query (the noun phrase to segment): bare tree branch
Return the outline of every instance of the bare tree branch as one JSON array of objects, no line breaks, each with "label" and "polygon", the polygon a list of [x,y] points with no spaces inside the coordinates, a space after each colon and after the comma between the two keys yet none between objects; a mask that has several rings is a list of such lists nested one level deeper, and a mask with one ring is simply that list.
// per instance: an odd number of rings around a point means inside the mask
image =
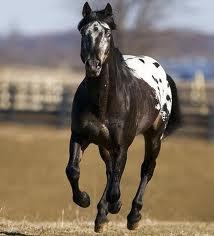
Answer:
[{"label": "bare tree branch", "polygon": [[[91,4],[92,8],[95,9],[97,8],[100,9],[104,8],[107,2],[111,3],[114,10],[114,15],[116,23],[118,27],[118,30],[116,34],[116,41],[119,41],[120,44],[120,48],[125,49],[127,39],[126,35],[128,30],[128,26],[131,24],[132,37],[134,38],[139,37],[140,41],[138,42],[143,51],[144,49],[148,50],[151,44],[152,47],[152,40],[150,36],[153,30],[155,25],[161,21],[167,13],[168,9],[178,0],[101,0],[97,1],[93,0],[89,0],[89,4]],[[84,2],[83,0],[80,0],[79,3],[80,4]]]}]

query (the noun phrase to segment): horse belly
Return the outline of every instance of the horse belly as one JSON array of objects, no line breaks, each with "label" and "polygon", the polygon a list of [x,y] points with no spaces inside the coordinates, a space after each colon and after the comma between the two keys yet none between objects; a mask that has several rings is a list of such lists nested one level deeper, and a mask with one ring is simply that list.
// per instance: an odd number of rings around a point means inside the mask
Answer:
[{"label": "horse belly", "polygon": [[[154,99],[149,99],[145,105],[144,103],[143,111],[144,112],[140,115],[137,128],[137,135],[143,132],[153,125],[153,124],[158,116],[159,112],[160,111],[155,108],[155,99]],[[149,97],[151,98],[151,96]]]}]

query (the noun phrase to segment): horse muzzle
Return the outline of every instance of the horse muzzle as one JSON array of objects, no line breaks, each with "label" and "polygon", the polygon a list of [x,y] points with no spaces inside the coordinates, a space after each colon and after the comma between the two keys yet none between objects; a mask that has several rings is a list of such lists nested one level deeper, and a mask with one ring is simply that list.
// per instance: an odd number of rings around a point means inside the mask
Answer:
[{"label": "horse muzzle", "polygon": [[100,74],[102,68],[101,61],[97,59],[88,59],[85,64],[86,71],[86,75],[89,77],[98,77]]}]

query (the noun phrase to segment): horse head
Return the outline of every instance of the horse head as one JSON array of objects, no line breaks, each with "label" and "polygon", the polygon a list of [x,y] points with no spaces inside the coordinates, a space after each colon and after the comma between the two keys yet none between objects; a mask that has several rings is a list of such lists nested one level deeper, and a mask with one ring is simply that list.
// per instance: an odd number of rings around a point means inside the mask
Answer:
[{"label": "horse head", "polygon": [[107,4],[104,10],[98,11],[94,11],[93,12],[87,1],[83,7],[82,13],[83,17],[78,26],[78,30],[79,30],[82,36],[81,41],[81,59],[85,65],[86,75],[89,77],[98,77],[102,69],[103,64],[106,62],[109,55],[110,50],[112,41],[112,30],[116,29],[116,26],[114,22],[112,8],[110,4]]}]

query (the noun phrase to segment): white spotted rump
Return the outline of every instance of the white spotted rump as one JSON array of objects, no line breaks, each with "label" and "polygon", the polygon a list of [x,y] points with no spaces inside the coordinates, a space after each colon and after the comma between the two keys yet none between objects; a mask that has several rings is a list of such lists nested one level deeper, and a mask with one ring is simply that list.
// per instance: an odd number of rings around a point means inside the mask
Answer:
[{"label": "white spotted rump", "polygon": [[159,102],[159,104],[157,104],[155,108],[159,110],[162,117],[163,121],[168,120],[171,111],[172,103],[172,96],[170,87],[168,82],[166,73],[162,67],[157,61],[150,57],[146,56],[138,56],[140,57],[129,55],[123,55],[124,60],[129,68],[131,69],[131,71],[135,77],[139,79],[143,79],[147,84],[154,89],[156,98]]}]

